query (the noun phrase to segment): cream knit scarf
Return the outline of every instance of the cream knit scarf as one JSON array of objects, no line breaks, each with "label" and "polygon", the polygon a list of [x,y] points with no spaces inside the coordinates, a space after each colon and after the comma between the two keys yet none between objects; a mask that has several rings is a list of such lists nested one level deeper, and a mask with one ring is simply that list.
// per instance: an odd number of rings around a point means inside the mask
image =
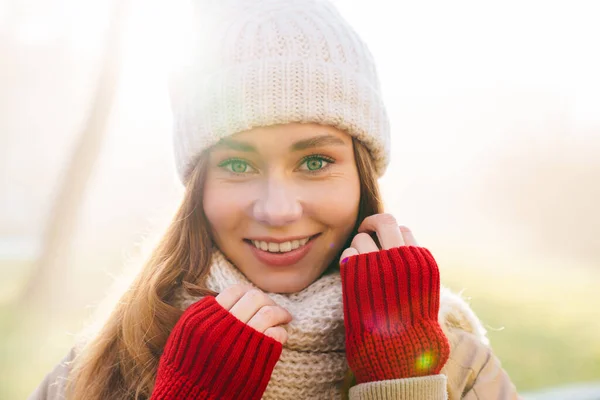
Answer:
[{"label": "cream knit scarf", "polygon": [[[288,326],[288,340],[275,367],[263,398],[280,400],[289,399],[340,399],[341,389],[347,369],[345,354],[344,322],[341,283],[339,270],[322,276],[302,291],[292,294],[268,294],[277,304],[286,309],[292,314],[293,320]],[[444,328],[457,327],[476,333],[485,343],[485,330],[463,299],[442,287],[440,299],[440,322]],[[227,260],[221,252],[215,251],[212,258],[212,264],[206,283],[207,287],[217,293],[234,284],[241,283],[251,284],[247,278]],[[200,298],[190,296],[185,290],[181,289],[175,296],[175,305],[184,310]]]}]

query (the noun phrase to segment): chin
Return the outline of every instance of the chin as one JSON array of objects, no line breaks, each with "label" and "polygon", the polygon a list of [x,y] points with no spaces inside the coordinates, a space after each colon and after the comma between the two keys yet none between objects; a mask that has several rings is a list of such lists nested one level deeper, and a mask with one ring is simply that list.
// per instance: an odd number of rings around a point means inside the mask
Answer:
[{"label": "chin", "polygon": [[284,278],[280,277],[273,277],[273,279],[259,279],[253,282],[258,288],[266,292],[286,294],[293,294],[301,291],[313,283],[315,279],[311,280],[307,280],[305,275],[302,277],[288,277]]}]

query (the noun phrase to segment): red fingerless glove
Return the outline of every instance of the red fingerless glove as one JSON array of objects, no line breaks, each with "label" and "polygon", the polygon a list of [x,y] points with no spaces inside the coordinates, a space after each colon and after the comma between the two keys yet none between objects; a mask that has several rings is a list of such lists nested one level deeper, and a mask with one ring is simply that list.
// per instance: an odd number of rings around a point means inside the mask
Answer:
[{"label": "red fingerless glove", "polygon": [[191,306],[185,311],[175,326],[168,339],[159,364],[154,388],[151,399],[159,400],[176,399],[260,399],[270,379],[273,369],[279,358],[282,350],[282,344],[243,323],[221,306],[213,296],[204,298]]},{"label": "red fingerless glove", "polygon": [[349,365],[359,383],[438,374],[448,358],[450,350],[449,343],[438,322],[440,283],[438,267],[431,253],[423,247],[404,246],[397,248],[353,256],[348,259],[341,267],[346,338],[346,353]]}]

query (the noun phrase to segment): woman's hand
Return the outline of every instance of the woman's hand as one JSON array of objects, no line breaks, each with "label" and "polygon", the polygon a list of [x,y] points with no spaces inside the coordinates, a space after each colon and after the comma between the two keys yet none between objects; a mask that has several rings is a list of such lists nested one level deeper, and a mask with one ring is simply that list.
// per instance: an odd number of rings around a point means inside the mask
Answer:
[{"label": "woman's hand", "polygon": [[340,259],[340,263],[344,260],[351,256],[379,251],[380,249],[372,238],[370,233],[375,233],[382,250],[386,250],[402,246],[418,246],[418,245],[410,229],[404,226],[399,226],[394,216],[386,213],[370,215],[364,219],[358,229],[358,233],[354,238],[349,248],[345,249],[342,253]]},{"label": "woman's hand", "polygon": [[281,325],[290,322],[292,317],[286,310],[278,306],[265,294],[257,289],[242,285],[235,285],[226,289],[216,297],[208,296],[191,305],[183,314],[174,327],[169,336],[159,363],[152,400],[166,400],[186,398],[215,400],[220,399],[243,398],[255,400],[261,399],[282,350],[282,345],[287,339],[287,333]]},{"label": "woman's hand", "polygon": [[286,343],[288,337],[287,332],[281,325],[289,323],[292,319],[291,314],[285,309],[279,306],[269,297],[261,291],[248,285],[238,284],[227,288],[216,297],[217,302],[239,320],[261,333],[274,339],[283,345]]},{"label": "woman's hand", "polygon": [[[449,357],[449,344],[438,322],[440,284],[438,267],[431,253],[426,249],[418,246],[410,230],[398,225],[394,217],[389,214],[378,214],[365,218],[349,248],[345,249],[340,258],[346,333],[346,353],[349,365],[359,383],[438,374]],[[369,233],[376,233],[378,245]]]}]

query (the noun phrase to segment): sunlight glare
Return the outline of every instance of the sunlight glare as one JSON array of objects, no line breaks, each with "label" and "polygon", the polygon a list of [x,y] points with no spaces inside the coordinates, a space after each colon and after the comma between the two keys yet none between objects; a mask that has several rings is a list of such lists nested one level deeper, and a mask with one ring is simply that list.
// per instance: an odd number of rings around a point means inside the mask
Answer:
[{"label": "sunlight glare", "polygon": [[127,126],[127,138],[133,143],[139,143],[140,137],[166,137],[171,121],[171,114],[168,102],[167,88],[169,75],[186,65],[190,60],[194,43],[193,28],[193,10],[190,0],[176,0],[169,2],[153,1],[145,2],[134,0],[132,6],[124,37],[122,61],[123,65],[120,89],[120,101],[122,105],[119,110],[122,126]]},{"label": "sunlight glare", "polygon": [[156,1],[144,2],[138,1],[134,2],[131,14],[129,28],[126,34],[125,57],[127,63],[135,64],[139,69],[145,69],[149,67],[160,73],[166,74],[186,63],[188,55],[191,54],[191,47],[193,43],[193,10],[190,0],[176,0],[169,2],[162,2]]}]

